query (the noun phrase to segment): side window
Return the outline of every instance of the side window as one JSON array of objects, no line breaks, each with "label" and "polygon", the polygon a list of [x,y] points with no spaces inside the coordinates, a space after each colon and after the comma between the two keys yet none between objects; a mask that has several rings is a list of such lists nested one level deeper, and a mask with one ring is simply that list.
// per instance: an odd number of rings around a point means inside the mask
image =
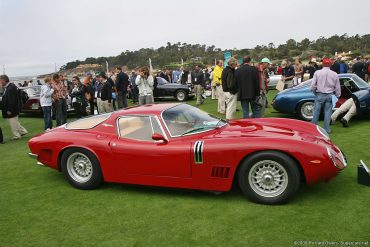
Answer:
[{"label": "side window", "polygon": [[139,117],[134,116],[136,117],[123,117],[118,120],[120,122],[118,122],[120,137],[137,140],[146,141],[152,141],[152,128],[151,123],[149,117],[145,117],[137,116]]},{"label": "side window", "polygon": [[344,87],[345,87],[352,93],[358,90],[357,87],[357,85],[350,79],[346,78],[343,83]]},{"label": "side window", "polygon": [[130,139],[142,141],[153,141],[152,136],[153,133],[158,133],[163,135],[163,133],[158,122],[155,117],[139,116],[131,116],[129,117],[123,117],[119,118],[118,122],[119,130],[120,137]]}]

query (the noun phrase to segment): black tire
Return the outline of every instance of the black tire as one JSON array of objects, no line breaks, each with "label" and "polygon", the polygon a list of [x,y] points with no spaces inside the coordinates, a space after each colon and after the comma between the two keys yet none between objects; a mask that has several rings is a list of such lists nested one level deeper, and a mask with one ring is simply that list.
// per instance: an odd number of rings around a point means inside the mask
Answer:
[{"label": "black tire", "polygon": [[[94,154],[82,148],[69,148],[63,152],[61,159],[61,169],[67,181],[73,186],[79,189],[87,190],[94,189],[100,186],[103,182],[103,178],[99,162]],[[73,164],[80,165],[75,163],[78,157],[81,161],[81,166],[85,166],[85,170],[83,169],[79,169],[71,165],[73,159]],[[87,172],[85,177],[78,172],[83,173]],[[89,164],[87,163],[87,159],[91,163]]]},{"label": "black tire", "polygon": [[[304,101],[306,102],[301,102],[298,106],[296,110],[296,111],[298,118],[304,121],[311,121],[313,116],[313,112],[314,102],[312,101]],[[312,108],[312,115],[310,112]]]},{"label": "black tire", "polygon": [[175,94],[175,97],[177,101],[182,102],[187,100],[188,98],[188,94],[183,90],[177,90]]},{"label": "black tire", "polygon": [[[300,171],[297,165],[298,165],[292,158],[285,154],[277,151],[261,151],[263,152],[255,153],[242,162],[241,166],[238,172],[238,185],[244,195],[252,201],[256,203],[274,205],[283,204],[289,201],[296,193],[300,187],[301,179]],[[270,186],[271,183],[273,187],[277,187],[276,192],[272,191],[272,188],[267,190],[262,186]],[[261,177],[261,182],[257,183],[257,179],[256,177],[258,172],[264,173]],[[279,176],[284,179],[285,183],[277,179]],[[275,175],[266,171],[271,171],[276,173]]]}]

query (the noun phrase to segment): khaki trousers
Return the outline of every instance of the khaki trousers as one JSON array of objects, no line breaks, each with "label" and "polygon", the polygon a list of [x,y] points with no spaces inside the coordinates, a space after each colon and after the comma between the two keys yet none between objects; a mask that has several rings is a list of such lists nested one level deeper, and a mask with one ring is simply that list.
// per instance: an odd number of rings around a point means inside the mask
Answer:
[{"label": "khaki trousers", "polygon": [[140,97],[139,95],[138,102],[139,100],[139,105],[152,104],[154,103],[154,100],[153,95],[141,95]]},{"label": "khaki trousers", "polygon": [[357,114],[357,109],[355,104],[352,98],[351,98],[347,100],[331,115],[332,122],[333,122],[337,119],[339,115],[346,113],[346,115],[342,118],[344,119],[348,122],[349,122],[351,118]]},{"label": "khaki trousers", "polygon": [[112,103],[109,103],[108,100],[100,100],[100,107],[99,109],[99,105],[98,103],[99,114],[112,112],[113,110]]},{"label": "khaki trousers", "polygon": [[218,85],[220,86],[216,86],[216,92],[218,99],[218,112],[222,114],[225,114],[225,96],[223,90],[222,85]]},{"label": "khaki trousers", "polygon": [[27,134],[28,132],[19,122],[18,120],[18,116],[15,116],[17,117],[9,118],[7,120],[10,126],[11,130],[13,134],[13,139],[18,139],[22,137],[20,136]]},{"label": "khaki trousers", "polygon": [[99,114],[103,112],[100,112],[103,110],[102,107],[103,109],[102,102],[101,98],[97,98],[96,105],[97,103],[97,109]]},{"label": "khaki trousers", "polygon": [[234,118],[234,113],[236,112],[237,100],[237,92],[236,94],[232,94],[229,92],[224,92],[226,104],[226,119],[228,119],[229,120]]},{"label": "khaki trousers", "polygon": [[213,99],[217,99],[216,88],[216,86],[211,86],[212,98]]},{"label": "khaki trousers", "polygon": [[199,105],[203,103],[202,95],[203,91],[203,87],[200,85],[194,85],[194,90],[196,97],[196,105]]}]

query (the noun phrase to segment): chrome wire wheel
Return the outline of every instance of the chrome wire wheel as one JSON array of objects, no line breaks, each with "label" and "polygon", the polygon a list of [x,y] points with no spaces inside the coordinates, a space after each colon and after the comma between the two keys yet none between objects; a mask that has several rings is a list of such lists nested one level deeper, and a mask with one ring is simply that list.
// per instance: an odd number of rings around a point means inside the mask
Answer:
[{"label": "chrome wire wheel", "polygon": [[305,104],[304,102],[300,108],[300,112],[302,117],[308,120],[311,120],[313,118],[314,106],[314,102],[305,102]]},{"label": "chrome wire wheel", "polygon": [[79,183],[84,183],[90,180],[92,176],[93,172],[93,168],[92,163],[88,157],[84,154],[79,152],[75,152],[70,155],[67,160],[67,169],[68,173],[73,180]]},{"label": "chrome wire wheel", "polygon": [[176,99],[181,102],[185,100],[186,96],[186,93],[183,91],[178,91],[176,94]]},{"label": "chrome wire wheel", "polygon": [[286,190],[288,183],[288,176],[287,172],[283,166],[279,163],[275,161],[269,160],[262,160],[253,165],[249,172],[248,179],[250,186],[254,192],[263,197],[275,197],[281,194]]}]

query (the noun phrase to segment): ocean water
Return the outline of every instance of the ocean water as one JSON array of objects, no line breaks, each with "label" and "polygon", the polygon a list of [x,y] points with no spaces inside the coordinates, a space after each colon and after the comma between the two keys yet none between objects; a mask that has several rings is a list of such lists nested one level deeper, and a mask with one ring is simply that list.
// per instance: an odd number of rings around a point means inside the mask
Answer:
[{"label": "ocean water", "polygon": [[16,77],[11,77],[9,78],[11,82],[15,83],[16,84],[20,84],[18,83],[23,84],[25,80],[26,82],[27,80],[27,82],[31,80],[34,82],[38,80],[40,80],[41,83],[44,83],[44,80],[42,79],[38,79],[37,77],[33,76],[20,76]]}]

